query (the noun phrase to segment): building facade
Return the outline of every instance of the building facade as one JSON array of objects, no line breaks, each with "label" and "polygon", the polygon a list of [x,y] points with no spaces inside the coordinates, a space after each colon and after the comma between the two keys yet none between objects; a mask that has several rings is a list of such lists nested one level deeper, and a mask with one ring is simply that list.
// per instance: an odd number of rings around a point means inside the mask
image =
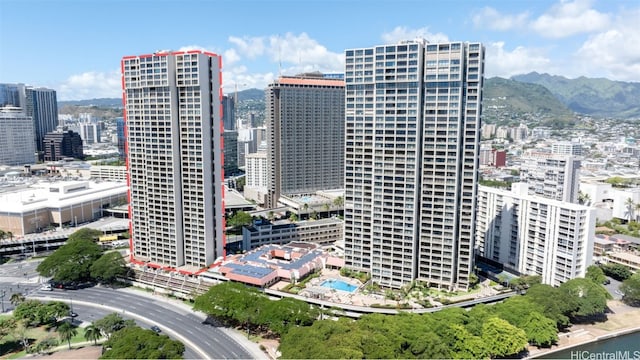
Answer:
[{"label": "building facade", "polygon": [[595,209],[586,206],[529,195],[526,183],[513,184],[512,191],[508,191],[479,185],[478,196],[478,210],[476,230],[476,251],[479,256],[501,263],[508,269],[527,275],[540,275],[543,283],[555,286],[577,277],[584,277],[587,268],[592,262],[596,218]]},{"label": "building facade", "polygon": [[232,176],[236,175],[239,171],[238,164],[238,132],[230,130],[223,130],[224,151],[224,177]]},{"label": "building facade", "polygon": [[130,191],[130,213],[132,242],[131,261],[188,273],[196,272],[213,263],[216,258],[224,255],[224,209],[221,106],[221,58],[216,54],[198,51],[164,52],[145,55],[123,57],[121,64],[127,138],[127,160]]},{"label": "building facade", "polygon": [[79,134],[70,130],[65,131],[56,131],[47,133],[43,141],[44,161],[57,161],[68,158],[84,159],[83,142]]},{"label": "building facade", "polygon": [[344,96],[344,80],[325,78],[319,72],[289,77],[281,77],[269,86],[266,92],[267,102],[267,145],[269,180],[269,186],[266,207],[276,207],[281,195],[292,194],[312,193],[316,191],[342,188],[344,183]]},{"label": "building facade", "polygon": [[556,200],[577,203],[580,183],[579,174],[581,160],[575,157],[568,155],[559,155],[543,153],[532,153],[522,157],[522,162],[520,170],[520,180],[529,184],[529,191],[531,195],[537,195]]},{"label": "building facade", "polygon": [[478,43],[451,43],[431,44],[420,40],[365,48],[346,50],[346,128],[345,163],[345,261],[348,268],[370,273],[374,282],[396,288],[415,280],[443,288],[468,288],[473,265],[473,251],[476,195],[479,161],[482,92],[484,75],[484,46]]},{"label": "building facade", "polygon": [[101,137],[101,124],[97,123],[83,123],[79,125],[79,132],[84,144],[93,144],[100,143]]},{"label": "building facade", "polygon": [[259,204],[264,204],[268,185],[268,178],[267,155],[266,151],[259,151],[255,153],[247,155],[246,158],[245,175],[246,181],[244,189],[245,198],[256,201]]},{"label": "building facade", "polygon": [[126,150],[125,146],[126,142],[125,131],[125,123],[124,118],[116,118],[116,129],[117,143],[119,159],[124,161],[126,157]]},{"label": "building facade", "polygon": [[20,108],[12,107],[0,107],[0,138],[0,165],[23,165],[36,163],[37,159],[34,138],[35,131],[32,119],[23,112]]},{"label": "building facade", "polygon": [[224,95],[222,100],[223,112],[223,125],[225,131],[232,131],[237,130],[237,127],[235,113],[235,102],[233,97],[228,95]]}]

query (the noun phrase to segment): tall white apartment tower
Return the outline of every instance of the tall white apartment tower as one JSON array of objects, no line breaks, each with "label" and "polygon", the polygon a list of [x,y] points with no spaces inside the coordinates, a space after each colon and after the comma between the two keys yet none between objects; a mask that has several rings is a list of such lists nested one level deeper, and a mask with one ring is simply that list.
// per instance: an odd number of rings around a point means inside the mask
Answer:
[{"label": "tall white apartment tower", "polygon": [[467,288],[472,270],[478,161],[481,124],[481,110],[484,64],[484,48],[482,44],[457,42],[433,44],[421,40],[366,48],[346,50],[345,215],[345,261],[349,268],[370,273],[374,282],[396,288],[416,279],[441,288]]},{"label": "tall white apartment tower", "polygon": [[189,273],[196,272],[213,263],[216,258],[224,255],[223,217],[224,211],[221,105],[221,58],[215,54],[198,51],[166,52],[124,57],[121,63],[126,126],[128,179],[130,187],[131,261]]}]

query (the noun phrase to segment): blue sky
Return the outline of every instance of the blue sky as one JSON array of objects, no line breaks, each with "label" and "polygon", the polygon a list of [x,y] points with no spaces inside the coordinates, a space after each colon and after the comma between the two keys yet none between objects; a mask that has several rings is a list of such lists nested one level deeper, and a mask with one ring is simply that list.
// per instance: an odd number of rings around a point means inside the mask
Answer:
[{"label": "blue sky", "polygon": [[579,76],[604,77],[615,80],[640,82],[640,0],[484,0],[323,0],[234,0],[0,0],[0,82],[44,86],[57,90],[59,101],[120,96],[120,61],[123,56],[145,54],[160,50],[204,49],[222,55],[224,92],[233,92],[236,84],[239,90],[264,87],[280,74],[291,75],[305,71],[342,72],[344,49],[367,47],[421,37],[431,42],[448,41],[481,41],[487,48],[485,77],[505,77],[535,71],[574,78]]}]

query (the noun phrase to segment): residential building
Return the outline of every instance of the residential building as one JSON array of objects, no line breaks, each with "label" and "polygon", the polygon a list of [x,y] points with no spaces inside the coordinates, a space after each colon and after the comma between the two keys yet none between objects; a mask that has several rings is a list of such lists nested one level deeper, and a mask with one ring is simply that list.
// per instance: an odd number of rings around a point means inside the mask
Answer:
[{"label": "residential building", "polygon": [[47,134],[46,135],[43,142],[44,146],[43,148],[44,152],[44,161],[57,161],[69,158],[84,159],[83,142],[79,134],[70,130],[61,129]]},{"label": "residential building", "polygon": [[582,144],[578,142],[556,142],[552,144],[552,153],[557,154],[565,155],[580,156],[582,155]]},{"label": "residential building", "polygon": [[457,42],[433,44],[418,40],[378,46],[346,50],[345,82],[346,86],[345,196],[344,201],[345,235],[345,264],[349,268],[370,273],[372,281],[381,285],[397,288],[416,280],[441,288],[468,288],[473,266],[473,252],[476,194],[478,175],[481,126],[481,110],[485,52],[483,44]]},{"label": "residential building", "polygon": [[532,195],[536,195],[560,201],[565,201],[574,203],[578,203],[580,159],[569,155],[559,155],[544,153],[530,153],[522,157],[522,162],[520,172],[520,179],[530,185],[529,190]]},{"label": "residential building", "polygon": [[479,186],[475,246],[477,255],[504,265],[505,269],[528,275],[541,275],[542,283],[556,286],[577,277],[584,277],[587,268],[592,262],[595,233],[595,209],[586,206],[530,195],[525,183],[513,183],[511,191],[483,186]]},{"label": "residential building", "polygon": [[0,137],[0,165],[22,165],[37,163],[35,142],[33,141],[35,134],[34,124],[30,116],[27,116],[20,108],[7,106],[5,107],[0,107]]},{"label": "residential building", "polygon": [[269,85],[266,92],[267,102],[267,153],[269,184],[266,206],[271,208],[276,207],[281,195],[311,193],[322,190],[342,188],[344,183],[344,115],[345,107],[344,80],[325,78],[319,72],[294,76],[283,76]]},{"label": "residential building", "polygon": [[255,221],[253,225],[243,227],[243,250],[251,250],[264,245],[275,244],[283,245],[293,241],[297,242],[312,243],[322,245],[328,245],[342,239],[343,235],[343,221],[337,218],[326,218],[324,219],[293,222],[287,219],[272,221],[265,219]]},{"label": "residential building", "polygon": [[97,123],[83,123],[79,125],[79,133],[85,145],[100,143],[101,133],[101,124]]},{"label": "residential building", "polygon": [[132,241],[131,262],[189,273],[197,272],[213,263],[215,259],[224,255],[224,208],[221,107],[221,58],[213,53],[198,51],[177,51],[123,57],[121,65],[127,139],[127,157],[130,192],[130,212]]},{"label": "residential building", "polygon": [[261,205],[265,203],[266,199],[268,184],[267,177],[268,179],[267,156],[266,151],[260,151],[246,156],[245,177],[246,181],[244,189],[244,194],[246,198],[252,200]]}]

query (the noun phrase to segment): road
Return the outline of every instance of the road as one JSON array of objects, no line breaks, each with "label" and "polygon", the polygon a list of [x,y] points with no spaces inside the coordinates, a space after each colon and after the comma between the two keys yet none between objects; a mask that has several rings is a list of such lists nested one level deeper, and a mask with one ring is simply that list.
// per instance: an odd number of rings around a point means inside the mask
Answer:
[{"label": "road", "polygon": [[9,311],[14,307],[8,302],[12,293],[20,292],[28,297],[45,301],[58,300],[63,301],[73,306],[73,310],[79,315],[75,320],[91,322],[113,312],[118,312],[125,318],[132,318],[143,327],[159,326],[165,334],[184,343],[186,348],[185,358],[194,359],[243,359],[266,358],[255,343],[251,342],[233,330],[204,323],[205,315],[193,312],[186,304],[132,289],[114,289],[103,287],[97,287],[75,290],[64,290],[56,289],[52,291],[42,290],[40,282],[44,281],[34,272],[38,262],[22,262],[0,265],[0,296],[3,292],[3,311]]}]

